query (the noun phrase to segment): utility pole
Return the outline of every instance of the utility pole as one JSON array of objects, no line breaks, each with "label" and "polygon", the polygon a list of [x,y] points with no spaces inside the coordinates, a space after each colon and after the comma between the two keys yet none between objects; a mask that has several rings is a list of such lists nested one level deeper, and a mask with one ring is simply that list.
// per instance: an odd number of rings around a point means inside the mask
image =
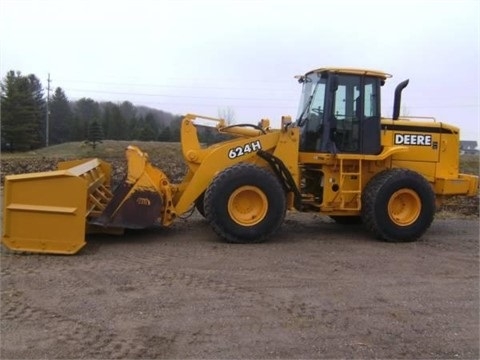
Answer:
[{"label": "utility pole", "polygon": [[50,84],[51,80],[50,77],[50,73],[48,73],[47,86],[47,93],[46,112],[46,147],[50,146],[49,145],[49,117],[50,113],[49,109],[50,91]]}]

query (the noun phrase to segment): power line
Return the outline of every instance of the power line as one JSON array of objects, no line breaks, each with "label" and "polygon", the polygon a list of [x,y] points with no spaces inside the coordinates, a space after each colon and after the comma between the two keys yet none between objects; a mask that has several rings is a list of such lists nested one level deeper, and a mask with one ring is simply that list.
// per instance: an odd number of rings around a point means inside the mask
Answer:
[{"label": "power line", "polygon": [[[88,89],[68,88],[64,88],[65,91],[82,92],[116,95],[141,96],[148,97],[180,98],[181,99],[198,99],[221,100],[229,100],[252,101],[278,101],[287,102],[292,101],[292,98],[276,98],[268,97],[270,98],[258,97],[241,97],[207,96],[185,95],[180,95],[152,93],[144,93],[130,92],[116,91],[100,90]],[[408,108],[457,108],[478,107],[478,104],[459,104],[455,105],[429,105],[413,106],[407,105]]]},{"label": "power line", "polygon": [[63,82],[66,83],[90,84],[99,85],[116,86],[139,87],[155,88],[188,89],[201,89],[224,90],[233,90],[266,91],[291,92],[291,90],[285,88],[275,87],[276,88],[268,87],[250,87],[240,86],[236,87],[230,86],[209,86],[192,84],[184,85],[172,85],[150,84],[128,83],[101,82],[87,81],[71,81],[67,80]]},{"label": "power line", "polygon": [[137,93],[112,91],[97,90],[83,89],[65,88],[65,91],[83,92],[98,93],[117,95],[142,96],[155,97],[178,98],[204,99],[227,100],[236,100],[259,101],[291,101],[291,99],[279,98],[255,98],[233,97],[226,97],[204,96],[176,95],[166,94]]},{"label": "power line", "polygon": [[[142,83],[113,82],[103,81],[66,80],[62,82],[73,83],[120,86],[137,87],[163,88],[180,89],[207,89],[230,90],[255,90],[264,91],[287,92],[292,92],[291,89],[275,87],[246,87],[242,86],[238,87],[226,86],[212,86],[196,85],[195,83],[191,83],[192,79],[186,78],[168,78],[170,79],[189,80],[189,85],[169,85]],[[444,101],[452,97],[446,95],[444,96],[423,96],[423,100]],[[136,94],[129,92],[125,93],[121,92],[97,90],[79,89],[71,89],[75,91],[93,91],[117,94]],[[258,83],[266,84],[265,83],[287,84],[287,81],[267,81],[258,81]],[[205,79],[199,79],[210,82],[214,81],[221,82],[223,81],[216,78],[211,80]],[[153,96],[157,95],[139,93],[138,95]],[[465,97],[465,96],[460,99],[471,99],[471,96]],[[253,81],[249,81],[250,84]]]},{"label": "power line", "polygon": [[[202,83],[202,82],[209,83],[215,82],[222,83],[236,83],[240,84],[244,82],[244,79],[234,79],[206,78],[167,78],[164,80],[175,80],[188,81],[188,85],[164,85],[156,83],[140,83],[136,82],[134,83],[122,82],[100,81],[95,81],[68,79],[60,79],[59,82],[82,83],[86,83],[102,85],[129,86],[154,87],[168,87],[189,88],[193,87],[210,88],[218,88],[222,89],[235,88],[237,87],[226,86],[228,87],[220,86],[199,86],[195,84],[195,82]],[[248,79],[248,83],[271,84],[288,84],[297,83],[292,76],[292,81],[288,80],[258,80]],[[262,89],[269,90],[269,88],[255,88],[256,89]],[[242,86],[238,89],[246,89],[246,87]]]},{"label": "power line", "polygon": [[[222,105],[218,103],[213,104],[199,103],[194,104],[190,103],[182,103],[160,102],[140,101],[141,104],[136,103],[133,101],[127,100],[123,101],[128,101],[134,103],[135,106],[179,106],[195,108],[198,107],[217,107]],[[284,105],[278,105],[272,106],[267,104],[263,105],[242,104],[238,106],[241,108],[268,108],[273,110],[276,109],[289,109],[296,108],[298,104],[293,104],[292,106]],[[112,102],[112,100],[106,99],[95,99],[96,102]],[[75,98],[71,101],[76,101],[80,100],[80,98]],[[118,102],[123,102],[122,100]]]},{"label": "power line", "polygon": [[[275,101],[288,102],[292,102],[292,98],[287,99],[285,98],[254,98],[232,97],[197,96],[181,95],[159,94],[136,93],[124,92],[117,92],[97,90],[77,89],[65,89],[71,91],[98,93],[116,95],[140,96],[153,97],[175,98],[184,99],[201,99],[216,100],[220,101],[224,100],[257,101],[270,102]],[[478,108],[479,104],[459,104],[455,105],[432,105],[412,106],[406,105],[407,108],[415,109],[419,109],[426,108],[424,109],[447,108]],[[146,102],[150,104],[164,105],[205,106],[215,106],[219,104],[197,104],[175,103],[158,103]],[[268,105],[259,105],[243,104],[240,106],[247,108],[254,108],[273,107]],[[275,105],[274,108],[289,108],[292,106],[282,105]],[[112,101],[110,100],[102,100],[105,101]],[[390,106],[386,106],[387,109]]]},{"label": "power line", "polygon": [[[431,105],[411,106],[405,103],[405,108],[408,109],[427,109],[446,108],[479,108],[480,106],[479,104],[466,104],[446,105]],[[394,105],[392,103],[390,107]]]}]

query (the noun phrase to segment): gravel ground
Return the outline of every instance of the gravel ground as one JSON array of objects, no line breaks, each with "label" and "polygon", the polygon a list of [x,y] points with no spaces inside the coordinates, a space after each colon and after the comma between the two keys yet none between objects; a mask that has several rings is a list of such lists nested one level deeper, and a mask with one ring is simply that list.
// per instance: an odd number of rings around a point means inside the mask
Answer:
[{"label": "gravel ground", "polygon": [[17,254],[2,248],[0,252],[1,268],[1,359],[50,359],[219,358],[386,358],[479,359],[479,219],[436,219],[424,237],[416,243],[392,244],[377,241],[359,225],[341,226],[320,215],[290,214],[278,235],[268,243],[251,245],[234,245],[221,242],[198,214],[187,219],[179,221],[170,228],[128,233],[124,237],[90,236],[86,247],[76,256]]}]

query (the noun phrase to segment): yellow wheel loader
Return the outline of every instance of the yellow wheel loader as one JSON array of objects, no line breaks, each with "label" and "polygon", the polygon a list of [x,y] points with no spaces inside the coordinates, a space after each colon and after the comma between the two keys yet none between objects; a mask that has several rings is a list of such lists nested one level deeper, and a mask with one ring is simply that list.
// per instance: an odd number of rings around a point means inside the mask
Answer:
[{"label": "yellow wheel loader", "polygon": [[[224,120],[188,114],[181,123],[181,146],[188,172],[181,183],[173,185],[162,171],[150,165],[147,154],[130,145],[126,151],[128,170],[124,180],[115,190],[111,190],[110,165],[98,159],[60,163],[58,171],[7,176],[5,182],[3,216],[3,244],[12,250],[67,254],[74,254],[84,246],[86,232],[101,231],[120,233],[125,228],[142,228],[159,225],[168,226],[195,206],[219,236],[228,242],[247,243],[266,241],[282,224],[287,210],[325,214],[341,224],[361,222],[379,239],[394,242],[415,241],[421,237],[433,221],[436,207],[444,197],[454,195],[476,196],[478,191],[478,177],[459,173],[459,128],[432,119],[400,118],[399,113],[402,90],[408,85],[408,79],[396,87],[392,119],[381,117],[380,98],[382,86],[390,75],[379,71],[348,68],[321,68],[296,77],[303,87],[297,120],[283,116],[280,129],[271,129],[268,120],[261,120],[258,125],[248,124],[227,125]],[[197,135],[197,126],[214,126],[219,132],[233,135],[231,139],[209,146],[202,146]]]}]

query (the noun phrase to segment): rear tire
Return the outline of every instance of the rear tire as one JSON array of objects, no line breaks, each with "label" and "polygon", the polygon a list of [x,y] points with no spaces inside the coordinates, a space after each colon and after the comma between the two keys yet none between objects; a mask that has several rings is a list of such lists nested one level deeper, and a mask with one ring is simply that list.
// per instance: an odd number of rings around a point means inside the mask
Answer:
[{"label": "rear tire", "polygon": [[222,238],[228,242],[235,243],[254,243],[263,242],[276,231],[282,225],[286,210],[286,198],[285,193],[279,181],[272,173],[265,169],[251,164],[241,163],[224,170],[216,176],[205,192],[204,207],[206,217],[215,232]]},{"label": "rear tire", "polygon": [[384,171],[376,175],[367,185],[362,195],[362,219],[367,229],[374,233],[377,238],[391,242],[409,242],[418,240],[426,231],[432,223],[435,212],[435,195],[429,182],[421,175],[410,170],[397,168]]}]

